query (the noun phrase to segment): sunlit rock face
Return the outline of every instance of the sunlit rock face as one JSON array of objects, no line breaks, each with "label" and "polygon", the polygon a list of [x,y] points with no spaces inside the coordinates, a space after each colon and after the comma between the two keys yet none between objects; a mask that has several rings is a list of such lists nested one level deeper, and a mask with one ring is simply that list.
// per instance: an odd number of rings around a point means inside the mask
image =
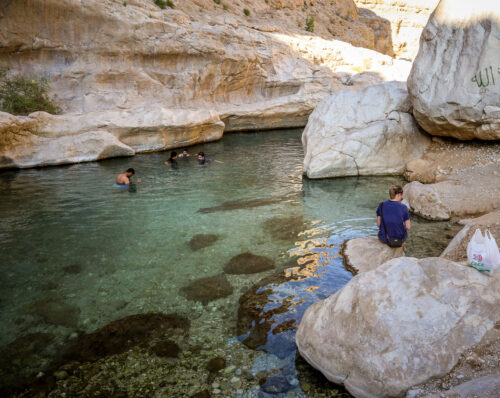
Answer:
[{"label": "sunlit rock face", "polygon": [[480,0],[473,2],[461,0],[442,0],[431,17],[423,32],[419,51],[408,80],[408,87],[413,107],[413,113],[419,124],[429,133],[440,136],[449,136],[464,140],[477,138],[484,140],[500,140],[500,2],[493,0]]},{"label": "sunlit rock face", "polygon": [[[225,126],[225,131],[264,129],[304,126],[310,113],[325,96],[346,87],[357,89],[389,79],[405,80],[410,69],[408,63],[374,51],[375,30],[359,19],[358,10],[352,0],[335,0],[330,2],[285,0],[264,2],[237,0],[229,3],[226,11],[212,0],[192,0],[174,1],[176,7],[161,9],[152,1],[90,0],[83,2],[60,0],[9,0],[0,3],[0,68],[9,67],[9,75],[46,77],[51,85],[51,89],[64,113],[79,114],[94,112],[162,108],[182,112],[194,110],[215,111]],[[135,150],[158,150],[176,146],[178,139],[164,135],[165,145],[151,145],[137,137],[131,147]],[[306,18],[314,18],[314,33],[306,31]],[[131,119],[125,123],[139,129],[148,127]],[[92,156],[72,156],[74,160],[96,158],[96,150]],[[195,118],[185,120],[188,127],[199,122]],[[69,161],[70,157],[64,156],[48,163]],[[244,7],[250,9],[250,16],[243,13]],[[30,164],[49,164],[41,160]],[[205,136],[189,143],[204,141]],[[3,151],[0,156],[12,157]]]},{"label": "sunlit rock face", "polygon": [[409,159],[420,157],[430,142],[428,136],[421,131],[410,113],[410,106],[405,84],[400,82],[389,82],[369,87],[361,91],[344,90],[334,94],[319,104],[311,115],[302,137],[305,155],[304,164],[304,171],[309,178],[318,178],[399,173]]},{"label": "sunlit rock face", "polygon": [[[359,19],[374,28],[376,38],[375,47],[379,52],[388,45],[396,57],[413,60],[417,54],[419,47],[419,41],[421,33],[427,22],[428,18],[439,2],[438,0],[354,0],[359,9]],[[387,37],[385,29],[379,29],[385,24],[389,24],[389,34]],[[387,49],[383,53],[390,54]]]},{"label": "sunlit rock face", "polygon": [[167,149],[171,147],[184,146],[196,143],[216,140],[222,137],[224,125],[220,120],[217,113],[203,110],[197,111],[180,110],[174,111],[159,107],[154,107],[146,109],[105,111],[97,111],[81,114],[68,114],[56,116],[43,112],[35,112],[27,116],[14,116],[0,111],[0,169],[12,167],[20,168],[42,165],[50,165],[82,162],[122,156],[130,156],[136,153]]},{"label": "sunlit rock face", "polygon": [[500,302],[500,279],[483,275],[474,269],[440,258],[419,259],[407,257],[401,257],[389,261],[372,271],[359,274],[334,295],[309,307],[302,318],[296,337],[297,346],[302,357],[319,370],[331,381],[343,384],[356,397],[362,398],[385,397],[401,397],[412,386],[445,374],[453,368],[463,352],[478,343],[488,331],[493,330],[500,315],[497,308]]}]

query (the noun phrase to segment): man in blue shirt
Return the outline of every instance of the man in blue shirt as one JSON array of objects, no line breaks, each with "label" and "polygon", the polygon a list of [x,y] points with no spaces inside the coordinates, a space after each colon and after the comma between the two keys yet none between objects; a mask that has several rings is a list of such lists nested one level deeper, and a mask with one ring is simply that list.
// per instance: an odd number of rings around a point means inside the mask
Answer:
[{"label": "man in blue shirt", "polygon": [[[393,185],[389,190],[390,200],[380,203],[377,209],[377,225],[379,229],[378,237],[380,241],[387,244],[389,237],[403,240],[403,250],[406,246],[406,240],[408,236],[408,231],[411,227],[409,212],[407,206],[401,203],[403,196],[403,190],[401,186],[397,185]],[[381,217],[381,208],[383,205],[383,223]]]}]

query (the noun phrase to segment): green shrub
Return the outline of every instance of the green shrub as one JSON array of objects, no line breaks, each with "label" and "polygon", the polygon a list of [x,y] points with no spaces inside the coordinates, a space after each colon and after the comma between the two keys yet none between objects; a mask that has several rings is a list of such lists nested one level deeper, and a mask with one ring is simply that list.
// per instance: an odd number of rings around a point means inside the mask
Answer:
[{"label": "green shrub", "polygon": [[17,115],[27,115],[32,112],[39,111],[44,111],[53,114],[59,113],[61,111],[59,107],[53,103],[52,99],[48,96],[49,84],[47,80],[43,78],[39,79],[31,79],[20,76],[14,77],[10,79],[6,77],[6,71],[0,71],[0,110]]},{"label": "green shrub", "polygon": [[171,8],[174,8],[174,4],[172,0],[166,0],[166,5]]},{"label": "green shrub", "polygon": [[250,10],[246,8],[245,9],[244,7],[243,12],[246,16],[249,16],[250,14]]},{"label": "green shrub", "polygon": [[224,10],[228,10],[228,8],[227,4],[223,4],[223,8]]},{"label": "green shrub", "polygon": [[305,30],[312,33],[313,31],[314,33],[314,25],[315,19],[316,18],[307,16],[306,19],[306,26]]},{"label": "green shrub", "polygon": [[221,2],[221,0],[213,0],[214,2],[215,3],[219,5]]},{"label": "green shrub", "polygon": [[125,6],[126,7],[128,3],[126,2],[128,1],[123,1],[123,6]]},{"label": "green shrub", "polygon": [[164,9],[166,8],[167,2],[164,0],[154,0],[154,2],[159,8]]}]

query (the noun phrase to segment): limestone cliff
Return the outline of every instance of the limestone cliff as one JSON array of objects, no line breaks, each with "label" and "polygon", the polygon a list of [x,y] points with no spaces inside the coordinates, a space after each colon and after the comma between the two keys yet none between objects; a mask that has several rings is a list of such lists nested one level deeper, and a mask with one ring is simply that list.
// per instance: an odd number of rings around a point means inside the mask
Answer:
[{"label": "limestone cliff", "polygon": [[[81,120],[80,114],[123,110],[147,112],[149,108],[183,109],[183,113],[202,110],[216,113],[225,124],[225,131],[302,126],[317,103],[331,93],[349,86],[354,89],[388,79],[405,80],[409,65],[369,49],[375,48],[375,30],[360,19],[357,7],[352,0],[319,1],[277,0],[262,1],[236,0],[225,6],[210,0],[194,0],[174,1],[174,8],[161,9],[151,0],[5,0],[0,3],[0,67],[10,67],[9,73],[47,77],[67,119]],[[4,137],[0,149],[0,167],[25,167],[33,163],[18,160],[12,140]],[[175,145],[175,139],[165,138],[163,146],[137,145],[134,151],[166,149]],[[130,137],[142,128],[133,121],[122,123],[130,127],[127,133]],[[306,31],[306,18],[314,18],[314,34]],[[45,161],[41,156],[37,164],[54,164],[54,156],[50,155]],[[36,126],[27,133],[35,136],[46,127]],[[100,158],[104,148],[95,148],[93,158]],[[29,156],[29,144],[20,150]],[[59,164],[72,161],[61,157]],[[116,135],[103,127],[100,131]],[[244,15],[243,8],[249,9],[249,15]],[[188,143],[197,143],[195,136]],[[162,132],[173,126],[165,125]],[[42,142],[35,137],[31,142]]]},{"label": "limestone cliff", "polygon": [[436,7],[440,0],[354,0],[359,9],[359,21],[364,23],[372,27],[374,31],[375,41],[375,48],[378,52],[384,49],[383,53],[392,54],[386,48],[388,40],[384,29],[381,29],[383,23],[389,23],[391,44],[394,55],[398,57],[413,60],[418,52],[421,33],[427,22],[431,13]]}]

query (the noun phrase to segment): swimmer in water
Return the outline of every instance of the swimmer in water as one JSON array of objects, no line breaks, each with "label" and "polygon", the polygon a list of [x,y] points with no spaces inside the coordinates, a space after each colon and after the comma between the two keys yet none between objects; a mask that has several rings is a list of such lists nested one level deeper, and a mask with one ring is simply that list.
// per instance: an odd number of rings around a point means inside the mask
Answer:
[{"label": "swimmer in water", "polygon": [[116,178],[116,184],[114,185],[125,186],[130,186],[131,182],[130,180],[135,173],[135,170],[132,168],[128,168],[125,173],[119,174]]},{"label": "swimmer in water", "polygon": [[181,158],[186,159],[190,157],[190,155],[187,149],[183,149],[182,153],[177,157]]},{"label": "swimmer in water", "polygon": [[199,164],[201,165],[206,163],[207,162],[212,162],[213,160],[205,156],[204,152],[199,152],[197,156]]},{"label": "swimmer in water", "polygon": [[172,151],[169,158],[165,163],[166,165],[170,165],[174,167],[177,166],[177,160],[178,156],[177,152],[173,151]]}]

